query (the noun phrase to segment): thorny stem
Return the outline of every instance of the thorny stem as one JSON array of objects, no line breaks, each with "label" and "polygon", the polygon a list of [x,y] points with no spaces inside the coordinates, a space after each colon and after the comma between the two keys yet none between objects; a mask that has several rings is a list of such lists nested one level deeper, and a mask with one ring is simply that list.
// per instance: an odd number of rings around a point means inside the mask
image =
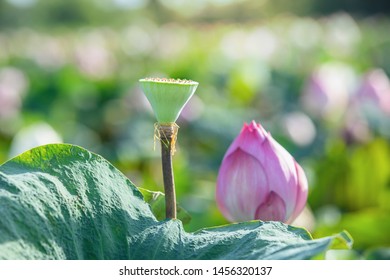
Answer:
[{"label": "thorny stem", "polygon": [[173,148],[174,127],[171,125],[160,125],[159,129],[161,142],[162,169],[163,175],[164,186],[166,207],[166,219],[176,219],[176,200],[174,180],[172,164],[172,154],[174,147]]}]

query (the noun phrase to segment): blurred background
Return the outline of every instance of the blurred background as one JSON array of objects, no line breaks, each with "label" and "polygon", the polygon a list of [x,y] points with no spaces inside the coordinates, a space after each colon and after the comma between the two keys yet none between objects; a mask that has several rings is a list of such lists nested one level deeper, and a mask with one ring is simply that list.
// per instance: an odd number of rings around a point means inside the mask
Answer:
[{"label": "blurred background", "polygon": [[240,131],[243,123],[257,120],[296,158],[306,171],[310,189],[308,207],[296,224],[308,228],[315,238],[347,230],[355,240],[354,250],[329,254],[328,258],[374,259],[390,257],[390,13],[390,1],[340,0],[319,1],[299,0],[294,1],[204,0],[191,1],[167,0],[0,0],[0,163],[34,146],[52,142],[64,142],[80,145],[105,157],[141,188],[163,191],[159,147],[153,150],[154,115],[137,82],[140,78],[152,76],[192,79],[200,83],[197,92],[187,105],[178,121],[180,128],[174,164],[178,201],[193,217],[185,226],[188,231],[227,223],[217,208],[214,196],[218,169],[227,148]]}]

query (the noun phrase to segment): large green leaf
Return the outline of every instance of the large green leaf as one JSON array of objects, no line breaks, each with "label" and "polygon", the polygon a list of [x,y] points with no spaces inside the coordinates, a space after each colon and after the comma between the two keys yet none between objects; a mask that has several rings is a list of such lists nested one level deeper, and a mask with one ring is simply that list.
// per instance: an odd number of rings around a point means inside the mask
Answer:
[{"label": "large green leaf", "polygon": [[314,240],[304,229],[296,228],[277,222],[264,222],[256,221],[206,229],[193,233],[185,233],[180,220],[157,221],[138,189],[122,174],[106,160],[79,147],[70,145],[57,144],[35,148],[11,160],[0,166],[0,259],[304,259],[311,258],[334,246],[348,247],[352,241],[345,234]]}]

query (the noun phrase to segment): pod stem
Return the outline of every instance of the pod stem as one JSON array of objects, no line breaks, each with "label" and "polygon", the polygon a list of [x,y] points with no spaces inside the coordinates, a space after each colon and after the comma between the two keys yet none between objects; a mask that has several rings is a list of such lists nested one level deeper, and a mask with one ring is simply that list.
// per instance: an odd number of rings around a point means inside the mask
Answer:
[{"label": "pod stem", "polygon": [[159,136],[161,143],[162,170],[163,176],[166,207],[166,219],[176,219],[176,200],[174,178],[172,161],[172,157],[175,147],[174,148],[177,132],[177,125],[175,128],[175,124],[159,124],[158,128]]}]

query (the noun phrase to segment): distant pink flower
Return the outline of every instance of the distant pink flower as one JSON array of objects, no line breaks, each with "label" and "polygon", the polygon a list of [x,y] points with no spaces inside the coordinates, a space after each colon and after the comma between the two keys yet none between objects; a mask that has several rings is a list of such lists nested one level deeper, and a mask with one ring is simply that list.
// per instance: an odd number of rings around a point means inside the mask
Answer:
[{"label": "distant pink flower", "polygon": [[369,103],[365,105],[371,105],[381,110],[385,113],[390,115],[390,81],[385,72],[381,69],[376,69],[367,73],[364,77],[360,87],[357,93],[357,99],[364,104],[365,103]]},{"label": "distant pink flower", "polygon": [[302,105],[311,115],[329,120],[334,120],[336,121],[340,119],[348,106],[350,93],[355,83],[355,78],[353,70],[347,65],[336,63],[326,63],[315,70],[305,84],[301,98]]},{"label": "distant pink flower", "polygon": [[10,67],[0,68],[0,119],[11,119],[19,114],[20,109],[22,105],[22,99],[28,85],[28,81],[23,72],[16,68]]},{"label": "distant pink flower", "polygon": [[244,221],[258,219],[266,221],[272,220],[290,223],[300,214],[306,204],[308,188],[307,180],[303,170],[290,154],[267,133],[261,125],[252,121],[249,125],[245,123],[241,132],[231,145],[225,155],[218,174],[216,195],[218,206],[225,217],[231,221]]}]

